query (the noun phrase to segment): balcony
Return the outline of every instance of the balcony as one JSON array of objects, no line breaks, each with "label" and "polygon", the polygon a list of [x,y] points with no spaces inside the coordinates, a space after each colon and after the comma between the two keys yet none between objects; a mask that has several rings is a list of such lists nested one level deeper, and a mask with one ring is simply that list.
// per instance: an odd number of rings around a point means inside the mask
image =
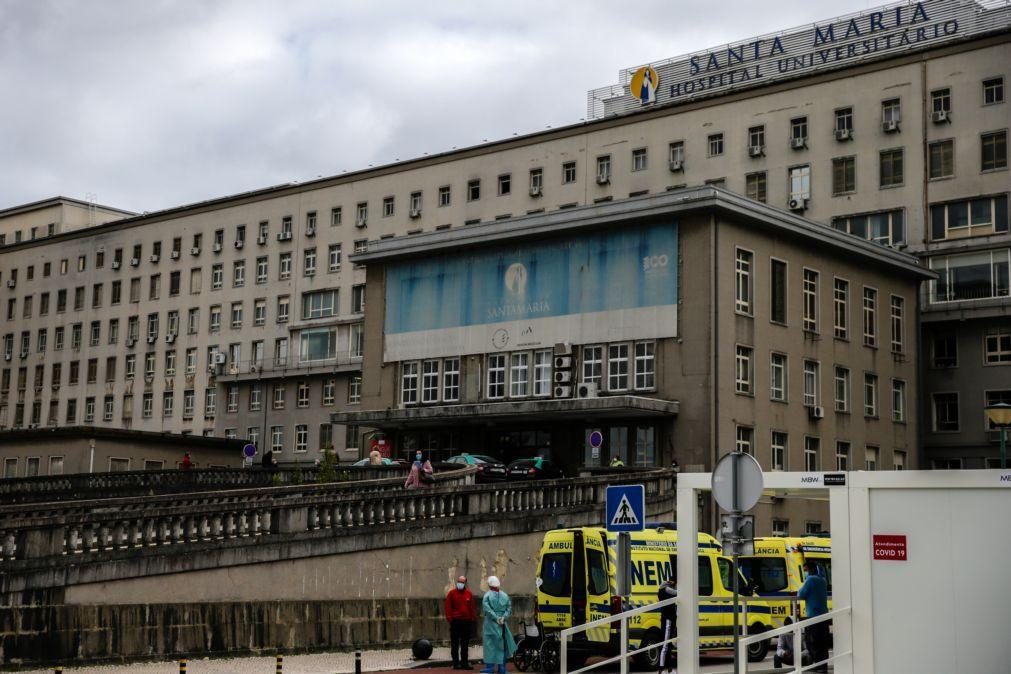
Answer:
[{"label": "balcony", "polygon": [[244,382],[262,380],[268,380],[336,373],[361,372],[362,356],[351,356],[347,354],[340,354],[335,358],[300,363],[296,358],[286,358],[234,361],[218,366],[217,382]]}]

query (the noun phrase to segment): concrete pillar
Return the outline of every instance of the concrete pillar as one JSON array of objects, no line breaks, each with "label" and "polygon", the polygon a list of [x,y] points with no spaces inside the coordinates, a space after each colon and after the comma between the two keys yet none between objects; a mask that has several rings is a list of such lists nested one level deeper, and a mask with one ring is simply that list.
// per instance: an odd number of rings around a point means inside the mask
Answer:
[{"label": "concrete pillar", "polygon": [[65,527],[52,527],[50,528],[30,529],[18,533],[16,555],[18,559],[27,559],[44,557],[54,555],[63,555],[66,532]]},{"label": "concrete pillar", "polygon": [[307,531],[308,527],[308,507],[294,507],[281,509],[274,511],[272,518],[272,533],[298,533]]}]

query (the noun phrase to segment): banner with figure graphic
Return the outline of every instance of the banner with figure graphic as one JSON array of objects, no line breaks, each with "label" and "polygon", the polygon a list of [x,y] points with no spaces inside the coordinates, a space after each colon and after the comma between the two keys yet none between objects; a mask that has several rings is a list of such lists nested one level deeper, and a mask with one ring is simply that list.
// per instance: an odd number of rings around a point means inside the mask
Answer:
[{"label": "banner with figure graphic", "polygon": [[550,345],[559,342],[579,342],[676,336],[678,224],[668,223],[581,234],[573,237],[502,245],[492,248],[389,264],[386,285],[386,360],[455,355]]}]

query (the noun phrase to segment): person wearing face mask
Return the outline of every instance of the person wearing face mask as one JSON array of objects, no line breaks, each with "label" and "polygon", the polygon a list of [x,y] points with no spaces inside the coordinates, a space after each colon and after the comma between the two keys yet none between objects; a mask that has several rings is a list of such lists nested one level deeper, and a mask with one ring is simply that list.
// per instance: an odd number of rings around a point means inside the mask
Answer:
[{"label": "person wearing face mask", "polygon": [[484,674],[492,674],[497,670],[499,674],[505,674],[507,661],[516,650],[516,645],[507,623],[512,611],[511,600],[507,594],[501,590],[499,578],[490,575],[487,580],[489,590],[484,596],[482,602],[484,614],[483,632],[484,668],[480,671]]},{"label": "person wearing face mask", "polygon": [[445,616],[450,625],[451,653],[453,664],[453,669],[471,670],[468,654],[469,642],[476,617],[476,613],[472,594],[466,585],[466,577],[461,575],[457,579],[454,588],[447,593],[445,600]]},{"label": "person wearing face mask", "polygon": [[405,488],[410,489],[429,486],[434,482],[434,470],[430,461],[424,459],[420,450],[415,453],[415,459],[412,465],[408,476],[404,484]]}]

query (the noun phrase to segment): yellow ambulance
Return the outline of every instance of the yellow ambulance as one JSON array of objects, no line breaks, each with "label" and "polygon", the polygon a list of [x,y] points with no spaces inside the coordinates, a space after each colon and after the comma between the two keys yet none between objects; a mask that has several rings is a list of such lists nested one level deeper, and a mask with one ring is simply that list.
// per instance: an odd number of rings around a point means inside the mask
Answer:
[{"label": "yellow ambulance", "polygon": [[830,611],[832,590],[831,557],[831,539],[826,536],[809,536],[805,537],[776,537],[756,538],[754,542],[754,555],[740,557],[741,572],[760,596],[769,598],[773,617],[777,625],[781,625],[784,618],[790,614],[790,601],[775,601],[775,598],[795,595],[802,585],[806,577],[804,566],[807,560],[812,559],[818,563],[820,574],[825,577],[828,587]]},{"label": "yellow ambulance", "polygon": [[[536,618],[546,634],[616,614],[622,611],[622,598],[615,596],[616,536],[602,528],[584,527],[546,532],[541,548],[537,576]],[[667,579],[676,575],[677,534],[675,530],[659,527],[631,533],[631,554],[632,568],[630,608],[657,603],[659,586]],[[698,540],[699,597],[732,597],[732,561],[721,554],[721,544],[709,534],[700,533]],[[701,650],[727,650],[732,644],[733,620],[731,603],[706,601],[702,599],[699,608]],[[593,629],[574,638],[569,651],[570,662],[577,663],[592,655],[613,655],[619,651],[619,626],[616,621],[611,628]],[[634,615],[629,622],[629,650],[662,641],[660,610]],[[752,635],[771,629],[773,625],[769,606],[763,602],[749,604],[747,632]],[[644,652],[637,660],[639,667],[657,669],[660,648]],[[749,650],[749,660],[764,660],[770,644],[765,640]]]}]

